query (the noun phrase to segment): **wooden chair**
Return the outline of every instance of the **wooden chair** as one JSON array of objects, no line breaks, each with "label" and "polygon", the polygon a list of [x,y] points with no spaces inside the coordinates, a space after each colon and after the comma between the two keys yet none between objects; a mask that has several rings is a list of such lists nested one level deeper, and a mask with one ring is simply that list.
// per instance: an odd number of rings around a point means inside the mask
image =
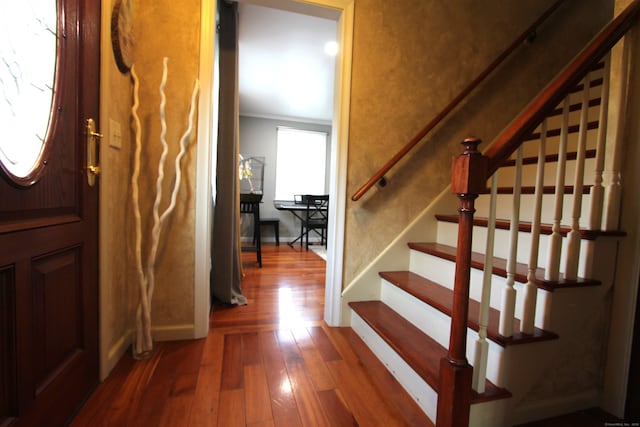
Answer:
[{"label": "wooden chair", "polygon": [[[329,199],[329,195],[304,195],[303,200],[305,201],[306,207],[301,223],[301,236],[304,235],[306,248],[308,251],[309,245],[309,234],[313,231],[321,237],[321,244],[326,247],[327,243],[328,217]],[[302,247],[302,239],[300,239],[301,245]]]},{"label": "wooden chair", "polygon": [[257,261],[260,267],[262,267],[260,225],[260,205],[262,198],[261,194],[240,193],[240,214],[251,214],[253,217],[253,236],[254,246],[242,246],[241,251],[255,251],[257,254]]}]

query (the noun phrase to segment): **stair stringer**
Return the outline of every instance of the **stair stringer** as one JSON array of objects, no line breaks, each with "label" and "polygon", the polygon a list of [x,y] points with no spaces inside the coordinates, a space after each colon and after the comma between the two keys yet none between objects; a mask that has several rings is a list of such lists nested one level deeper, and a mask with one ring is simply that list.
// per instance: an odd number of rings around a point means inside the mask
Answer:
[{"label": "stair stringer", "polygon": [[407,392],[427,416],[435,423],[437,408],[437,392],[418,375],[356,312],[351,311],[350,327],[354,330],[367,346],[385,366],[398,382]]},{"label": "stair stringer", "polygon": [[459,203],[456,195],[452,194],[448,185],[396,238],[344,288],[341,297],[341,309],[340,326],[350,326],[351,312],[348,303],[354,301],[380,300],[381,281],[378,272],[383,271],[409,270],[409,253],[407,249],[407,244],[412,241],[436,240],[437,222],[435,218],[436,213],[441,212],[456,211]]}]

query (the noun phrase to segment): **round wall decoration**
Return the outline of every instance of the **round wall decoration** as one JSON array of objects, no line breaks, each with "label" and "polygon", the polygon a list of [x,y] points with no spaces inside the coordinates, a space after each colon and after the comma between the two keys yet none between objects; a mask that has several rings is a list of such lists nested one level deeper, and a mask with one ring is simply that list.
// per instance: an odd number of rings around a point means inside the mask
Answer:
[{"label": "round wall decoration", "polygon": [[111,20],[111,33],[112,45],[116,63],[120,72],[125,73],[129,71],[133,62],[133,48],[134,44],[133,27],[133,9],[132,0],[116,0],[113,8]]}]

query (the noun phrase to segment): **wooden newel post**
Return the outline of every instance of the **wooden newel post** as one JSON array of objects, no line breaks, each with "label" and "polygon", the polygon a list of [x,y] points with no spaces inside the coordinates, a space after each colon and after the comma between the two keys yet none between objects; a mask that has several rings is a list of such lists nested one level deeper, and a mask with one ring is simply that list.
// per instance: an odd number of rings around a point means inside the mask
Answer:
[{"label": "wooden newel post", "polygon": [[474,202],[478,195],[485,192],[486,186],[488,160],[476,149],[482,140],[475,138],[466,138],[462,143],[465,148],[464,152],[453,159],[451,189],[460,198],[459,220],[453,306],[448,354],[440,363],[440,384],[439,388],[436,427],[467,427],[469,423],[472,377],[472,369],[466,358],[466,343],[470,278]]}]

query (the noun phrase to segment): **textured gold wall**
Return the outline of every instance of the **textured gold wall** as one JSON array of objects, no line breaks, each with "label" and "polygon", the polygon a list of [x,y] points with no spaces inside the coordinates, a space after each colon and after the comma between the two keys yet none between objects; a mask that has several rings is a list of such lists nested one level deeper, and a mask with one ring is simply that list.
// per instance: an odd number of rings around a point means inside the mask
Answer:
[{"label": "textured gold wall", "polygon": [[[131,216],[129,189],[131,142],[129,129],[131,97],[131,85],[129,75],[120,73],[115,62],[110,40],[110,21],[114,0],[105,0],[102,4],[103,15],[101,81],[101,106],[100,129],[104,136],[101,143],[100,156],[101,173],[99,178],[100,192],[100,336],[101,348],[100,353],[101,377],[105,377],[113,367],[128,344],[126,340],[133,324],[134,301],[135,294],[129,283],[128,274],[129,221]],[[110,120],[120,124],[122,137],[122,148],[110,147],[109,142],[111,137]]]},{"label": "textured gold wall", "polygon": [[[390,2],[385,0],[355,0],[355,19],[347,192],[349,196],[407,142],[496,57],[550,5],[551,1],[529,0],[512,1],[490,0],[480,2],[472,0],[407,0]],[[529,100],[586,42],[611,14],[611,1],[569,1],[541,30],[535,44],[525,46],[455,112],[403,162],[388,175],[389,185],[383,190],[374,190],[358,202],[349,202],[347,206],[344,271],[345,286],[378,255],[410,221],[432,201],[449,183],[451,156],[461,153],[459,142],[470,134],[484,139],[483,149]]]},{"label": "textured gold wall", "polygon": [[[162,75],[162,63],[164,56],[169,58],[166,90],[166,100],[167,141],[170,147],[166,164],[161,213],[167,207],[175,173],[173,160],[178,152],[180,138],[185,130],[194,82],[198,75],[199,56],[200,0],[161,0],[152,2],[136,0],[134,8],[136,37],[134,57],[135,69],[140,81],[140,105],[139,114],[142,125],[142,164],[140,180],[141,211],[143,220],[143,254],[148,254],[150,240],[152,208],[156,193],[157,168],[161,153],[159,108],[160,102],[159,87]],[[154,328],[161,328],[166,325],[173,327],[181,325],[189,326],[193,324],[195,163],[195,132],[193,132],[189,151],[183,162],[183,178],[175,210],[167,223],[161,237],[157,260],[155,289],[152,308],[152,320]],[[129,280],[132,285],[136,283],[135,264],[132,250],[133,228],[131,218],[129,224]]]}]

